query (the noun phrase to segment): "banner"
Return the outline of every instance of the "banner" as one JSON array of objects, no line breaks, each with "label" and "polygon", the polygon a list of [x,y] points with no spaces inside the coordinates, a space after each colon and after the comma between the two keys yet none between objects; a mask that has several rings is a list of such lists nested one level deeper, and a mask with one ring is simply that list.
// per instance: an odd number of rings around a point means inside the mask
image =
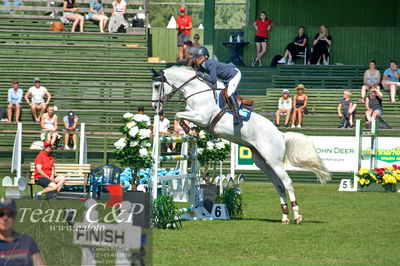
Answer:
[{"label": "banner", "polygon": [[[355,137],[347,136],[310,136],[315,146],[316,150],[323,162],[330,172],[351,172],[354,170],[355,160]],[[381,167],[394,164],[400,164],[400,137],[378,137],[378,151],[377,151],[378,167]],[[238,170],[254,170],[258,169],[254,164],[251,151],[249,148],[239,145],[235,145],[237,157],[235,167]],[[371,143],[370,138],[364,137],[362,142],[363,146],[363,150],[369,150]],[[292,166],[289,162],[285,162],[285,166],[287,170],[294,171],[304,170]],[[369,168],[370,160],[362,160],[362,167]]]}]

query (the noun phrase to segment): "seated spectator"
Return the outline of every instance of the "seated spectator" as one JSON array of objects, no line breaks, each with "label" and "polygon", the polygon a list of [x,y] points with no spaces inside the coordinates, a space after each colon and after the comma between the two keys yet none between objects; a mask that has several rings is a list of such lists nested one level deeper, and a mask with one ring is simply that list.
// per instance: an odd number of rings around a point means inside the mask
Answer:
[{"label": "seated spectator", "polygon": [[51,145],[54,145],[57,139],[58,134],[57,133],[58,122],[58,118],[56,114],[54,112],[54,107],[51,106],[47,108],[47,113],[46,113],[42,116],[41,125],[42,131],[46,131],[47,133],[47,139],[51,141]]},{"label": "seated spectator", "polygon": [[70,150],[69,143],[70,138],[72,135],[73,146],[73,150],[76,150],[76,144],[77,142],[76,133],[78,130],[78,124],[79,120],[78,116],[75,115],[73,111],[69,111],[67,115],[63,119],[64,124],[64,128],[63,130],[65,133],[65,144],[64,149],[66,150]]},{"label": "seated spectator", "polygon": [[286,64],[286,63],[290,65],[294,64],[293,60],[294,61],[299,53],[304,52],[307,46],[308,37],[305,33],[305,29],[303,26],[299,26],[301,27],[298,27],[298,35],[299,36],[295,37],[294,41],[288,44],[286,48],[284,57],[280,60],[277,62],[281,64]]},{"label": "seated spectator", "polygon": [[[169,132],[170,126],[170,121],[164,116],[164,112],[165,111],[161,110],[158,115],[159,115],[159,131],[160,135],[168,135],[171,133]],[[166,145],[160,145],[162,146],[162,150],[165,150],[166,147],[167,152],[170,153],[172,152],[171,149],[172,146],[171,143],[162,143]],[[155,126],[155,125],[156,124],[152,125]]]},{"label": "seated spectator", "polygon": [[[179,123],[179,121],[175,119],[174,122],[174,136],[182,137],[182,136],[186,135],[185,131],[184,130]],[[172,144],[172,152],[175,152],[176,150],[177,143],[175,142],[173,143]],[[184,120],[184,121],[188,126],[190,122],[186,120]]]},{"label": "seated spectator", "polygon": [[305,93],[306,88],[305,88],[303,84],[299,84],[296,88],[297,94],[294,96],[293,101],[293,109],[292,120],[292,124],[291,128],[295,128],[296,126],[295,125],[297,119],[297,128],[301,128],[302,126],[302,118],[306,111],[306,109],[308,102],[308,97]]},{"label": "seated spectator", "polygon": [[145,114],[145,111],[144,106],[138,106],[138,113],[134,116],[137,117],[142,120],[146,121],[147,125],[147,126],[151,126],[151,122],[150,117]]},{"label": "seated spectator", "polygon": [[400,88],[400,81],[399,83],[400,75],[400,69],[397,69],[397,64],[394,60],[390,62],[390,67],[385,70],[383,75],[382,84],[383,87],[385,91],[389,90],[390,94],[390,99],[391,103],[395,103],[396,101],[395,97],[396,95],[396,90]]},{"label": "seated spectator", "polygon": [[376,119],[382,116],[383,113],[382,100],[383,95],[382,95],[381,91],[375,88],[371,88],[370,93],[370,95],[366,98],[365,107],[366,105],[366,110],[365,114],[367,119],[367,124],[369,128],[371,124],[375,119]]},{"label": "seated spectator", "polygon": [[79,9],[75,7],[75,0],[64,0],[63,7],[63,16],[61,20],[64,24],[68,23],[68,24],[73,22],[72,29],[71,27],[71,32],[75,32],[76,28],[79,23],[80,27],[80,32],[84,32],[84,17],[80,14],[78,13]]},{"label": "seated spectator", "polygon": [[104,33],[104,30],[108,22],[108,17],[104,14],[103,5],[101,0],[92,0],[90,3],[90,11],[88,14],[88,18],[91,20],[100,22],[99,23],[99,29],[101,33]]},{"label": "seated spectator", "polygon": [[[51,99],[51,95],[45,87],[41,86],[41,83],[40,78],[36,78],[35,77],[34,82],[35,85],[31,87],[25,95],[25,99],[29,106],[30,106],[33,118],[36,123],[39,123],[47,107],[47,106]],[[44,99],[44,95],[45,96],[47,97],[47,101],[45,103]],[[32,96],[32,100],[30,103],[29,96],[33,95]],[[37,115],[37,111],[40,110],[40,113],[38,117]]]},{"label": "seated spectator", "polygon": [[185,56],[186,60],[190,58],[195,54],[196,54],[196,53],[198,49],[195,47],[193,47],[193,42],[189,40],[184,42],[184,46],[187,48],[183,51],[185,52]]},{"label": "seated spectator", "polygon": [[12,122],[13,111],[15,111],[15,120],[16,122],[20,122],[21,114],[21,108],[23,96],[23,91],[20,87],[19,89],[19,84],[18,80],[13,80],[12,82],[12,86],[13,87],[8,90],[8,104],[7,113],[8,123]]},{"label": "seated spectator", "polygon": [[195,33],[193,39],[194,39],[193,46],[193,47],[197,48],[196,47],[198,48],[203,46],[199,43],[200,38],[199,34]]},{"label": "seated spectator", "polygon": [[365,102],[366,91],[374,87],[379,89],[380,80],[381,78],[379,70],[376,69],[376,64],[375,60],[371,60],[369,64],[369,69],[365,71],[364,76],[362,89],[361,87],[361,102]]},{"label": "seated spectator", "polygon": [[350,98],[351,94],[350,90],[345,90],[343,93],[343,97],[341,101],[339,103],[337,109],[338,114],[339,118],[342,118],[341,124],[340,124],[339,128],[344,128],[353,127],[353,119],[357,105],[355,102],[354,104]]},{"label": "seated spectator", "polygon": [[52,192],[51,199],[56,199],[56,193],[61,191],[65,181],[65,176],[56,176],[54,169],[54,157],[51,155],[52,145],[50,141],[44,141],[43,146],[43,151],[38,154],[35,159],[35,173],[34,171],[35,184],[42,186],[44,189],[34,195],[34,199],[40,199],[42,195],[47,193]]},{"label": "seated spectator", "polygon": [[118,29],[122,26],[126,29],[127,29],[129,25],[128,23],[125,19],[126,8],[126,4],[125,0],[114,0],[112,3],[113,7],[113,11],[109,24],[109,32],[112,33],[118,32]]},{"label": "seated spectator", "polygon": [[310,62],[310,64],[315,64],[320,65],[321,59],[323,60],[323,64],[326,65],[328,64],[327,60],[329,56],[328,48],[331,44],[332,39],[330,34],[329,36],[328,28],[325,24],[320,27],[320,32],[315,35],[313,43],[313,51],[311,55]]},{"label": "seated spectator", "polygon": [[288,128],[290,117],[292,106],[292,100],[289,94],[289,90],[285,89],[282,92],[281,96],[278,103],[278,109],[276,112],[276,126],[279,127],[280,123],[280,116],[281,114],[285,114],[286,116],[285,120],[284,127]]}]

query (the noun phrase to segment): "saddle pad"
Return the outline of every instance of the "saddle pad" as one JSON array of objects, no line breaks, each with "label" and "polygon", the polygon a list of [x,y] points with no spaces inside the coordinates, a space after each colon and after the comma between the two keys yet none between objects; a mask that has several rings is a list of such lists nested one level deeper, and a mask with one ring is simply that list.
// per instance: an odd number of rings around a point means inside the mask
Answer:
[{"label": "saddle pad", "polygon": [[[250,119],[252,112],[253,111],[245,106],[246,105],[241,104],[241,105],[238,112],[241,117],[243,121],[247,121]],[[220,91],[218,95],[218,107],[219,105],[220,109],[224,109],[226,104],[225,99],[222,94],[222,91]],[[232,115],[232,111],[228,110],[226,112]],[[236,94],[235,92],[235,96],[236,98]]]}]

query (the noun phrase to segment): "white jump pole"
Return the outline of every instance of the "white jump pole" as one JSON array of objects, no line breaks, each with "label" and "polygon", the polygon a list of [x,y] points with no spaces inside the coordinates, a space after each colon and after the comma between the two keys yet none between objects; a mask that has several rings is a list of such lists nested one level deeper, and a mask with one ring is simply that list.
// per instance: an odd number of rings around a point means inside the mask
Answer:
[{"label": "white jump pole", "polygon": [[80,145],[79,164],[86,164],[87,162],[87,149],[86,136],[85,127],[85,123],[81,123],[80,140]]},{"label": "white jump pole", "polygon": [[157,113],[154,119],[153,138],[153,155],[152,153],[154,161],[153,170],[153,176],[152,185],[151,183],[153,202],[156,198],[157,200],[158,181],[158,177],[159,157],[159,118],[158,111],[157,109]]},{"label": "white jump pole", "polygon": [[230,174],[233,179],[235,175],[235,164],[236,156],[237,144],[231,142],[230,145],[231,149],[230,162]]},{"label": "white jump pole", "polygon": [[11,173],[13,173],[15,169],[17,173],[17,178],[20,178],[22,175],[21,165],[22,163],[22,124],[20,121],[17,125],[17,133],[15,139],[13,151],[11,167]]}]

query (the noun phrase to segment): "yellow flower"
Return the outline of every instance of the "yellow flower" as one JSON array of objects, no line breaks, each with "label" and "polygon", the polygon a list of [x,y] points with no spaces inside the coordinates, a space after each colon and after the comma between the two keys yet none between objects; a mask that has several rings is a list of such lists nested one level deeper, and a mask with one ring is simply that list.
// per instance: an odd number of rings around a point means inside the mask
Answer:
[{"label": "yellow flower", "polygon": [[365,168],[361,168],[358,173],[359,176],[362,176],[368,173],[369,171],[369,169]]},{"label": "yellow flower", "polygon": [[385,169],[393,171],[395,169],[391,166],[388,166],[384,167]]},{"label": "yellow flower", "polygon": [[361,185],[364,185],[365,181],[365,180],[366,179],[362,178],[358,180]]},{"label": "yellow flower", "polygon": [[366,179],[368,180],[365,180],[365,184],[367,185],[370,184],[370,180]]},{"label": "yellow flower", "polygon": [[377,180],[376,176],[372,173],[369,174],[369,175],[372,179],[376,181]]}]

